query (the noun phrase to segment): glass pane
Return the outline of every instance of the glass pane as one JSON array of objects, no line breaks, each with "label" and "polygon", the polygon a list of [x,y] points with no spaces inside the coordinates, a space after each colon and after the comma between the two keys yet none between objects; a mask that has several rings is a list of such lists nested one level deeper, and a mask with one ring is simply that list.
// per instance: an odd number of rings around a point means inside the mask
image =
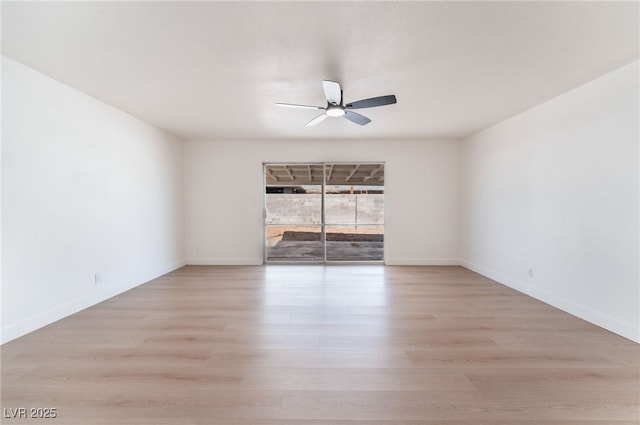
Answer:
[{"label": "glass pane", "polygon": [[266,238],[265,242],[266,256],[266,261],[305,262],[324,261],[324,245],[321,237],[322,211],[322,185],[324,173],[322,164],[266,164],[264,168],[266,185],[265,192],[265,232]]},{"label": "glass pane", "polygon": [[325,208],[326,236],[327,241],[326,252],[326,260],[331,261],[383,261],[384,232],[384,164],[326,164]]}]

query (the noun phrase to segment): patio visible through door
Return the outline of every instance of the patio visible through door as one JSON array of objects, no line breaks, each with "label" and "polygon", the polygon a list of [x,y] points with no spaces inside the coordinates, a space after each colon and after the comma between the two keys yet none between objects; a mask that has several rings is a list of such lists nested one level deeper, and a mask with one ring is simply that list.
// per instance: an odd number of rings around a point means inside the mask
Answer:
[{"label": "patio visible through door", "polygon": [[310,263],[352,261],[382,262],[384,257],[384,163],[298,163],[280,164],[270,163],[264,165],[265,199],[265,262],[305,262]]}]

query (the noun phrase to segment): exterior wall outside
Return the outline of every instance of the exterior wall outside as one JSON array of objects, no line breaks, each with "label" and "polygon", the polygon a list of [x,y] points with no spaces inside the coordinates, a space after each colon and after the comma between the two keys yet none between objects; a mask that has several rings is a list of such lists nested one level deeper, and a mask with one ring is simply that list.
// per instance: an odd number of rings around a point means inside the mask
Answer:
[{"label": "exterior wall outside", "polygon": [[[327,194],[325,198],[326,224],[343,224],[380,225],[384,224],[384,194]],[[266,194],[267,224],[317,224],[322,222],[321,212],[322,204],[319,194]]]}]

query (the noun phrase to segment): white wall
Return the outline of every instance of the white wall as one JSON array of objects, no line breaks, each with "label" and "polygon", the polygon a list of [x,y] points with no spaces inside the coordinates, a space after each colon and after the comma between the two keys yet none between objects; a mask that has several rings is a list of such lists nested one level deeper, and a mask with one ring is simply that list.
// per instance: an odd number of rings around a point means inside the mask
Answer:
[{"label": "white wall", "polygon": [[[160,130],[13,61],[2,58],[2,341],[8,341],[183,265],[183,154],[181,141]],[[101,274],[101,283],[94,283],[95,272]]]},{"label": "white wall", "polygon": [[[465,266],[617,333],[640,342],[639,157],[639,70],[636,62],[481,132],[463,142],[461,256]],[[528,277],[528,268],[533,268],[533,278]]]},{"label": "white wall", "polygon": [[383,140],[359,141],[352,140],[318,141],[301,140],[297,141],[190,141],[185,143],[186,249],[187,262],[191,264],[261,264],[263,260],[263,162],[361,161],[385,162],[385,259],[387,264],[458,264],[459,188],[460,141],[405,141]]}]

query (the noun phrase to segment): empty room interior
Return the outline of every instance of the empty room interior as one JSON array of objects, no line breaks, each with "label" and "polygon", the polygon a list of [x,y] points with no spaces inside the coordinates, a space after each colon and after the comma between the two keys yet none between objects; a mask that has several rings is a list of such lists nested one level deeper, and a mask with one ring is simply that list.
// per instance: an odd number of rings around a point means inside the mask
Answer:
[{"label": "empty room interior", "polygon": [[209,425],[640,425],[640,4],[636,1],[507,2],[409,1],[197,1],[119,2],[1,1],[1,423]]}]

